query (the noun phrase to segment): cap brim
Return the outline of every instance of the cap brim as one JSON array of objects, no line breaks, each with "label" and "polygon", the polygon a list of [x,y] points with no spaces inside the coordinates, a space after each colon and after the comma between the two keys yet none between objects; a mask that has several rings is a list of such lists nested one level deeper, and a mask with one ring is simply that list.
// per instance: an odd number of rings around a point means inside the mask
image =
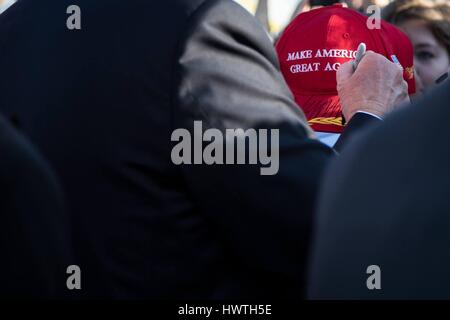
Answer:
[{"label": "cap brim", "polygon": [[305,114],[308,122],[314,131],[332,133],[342,133],[344,127],[343,125],[342,112],[338,95],[296,95],[295,99],[297,103],[301,108]]}]

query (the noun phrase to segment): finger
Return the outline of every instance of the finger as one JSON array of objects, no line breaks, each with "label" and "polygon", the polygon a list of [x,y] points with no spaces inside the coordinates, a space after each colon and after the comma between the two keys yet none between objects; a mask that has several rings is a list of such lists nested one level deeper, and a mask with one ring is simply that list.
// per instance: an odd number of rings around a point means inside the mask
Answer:
[{"label": "finger", "polygon": [[384,56],[373,51],[368,50],[361,60],[360,65],[363,67],[367,65],[367,64],[372,65],[380,63],[381,64],[386,64],[386,63],[390,64],[394,64],[393,62],[388,59]]},{"label": "finger", "polygon": [[337,83],[338,85],[349,79],[350,79],[353,74],[353,67],[352,60],[341,65],[338,70],[336,74]]},{"label": "finger", "polygon": [[411,104],[411,100],[409,95],[408,92],[408,84],[407,82],[403,80],[402,83],[402,94],[401,105],[407,105]]}]

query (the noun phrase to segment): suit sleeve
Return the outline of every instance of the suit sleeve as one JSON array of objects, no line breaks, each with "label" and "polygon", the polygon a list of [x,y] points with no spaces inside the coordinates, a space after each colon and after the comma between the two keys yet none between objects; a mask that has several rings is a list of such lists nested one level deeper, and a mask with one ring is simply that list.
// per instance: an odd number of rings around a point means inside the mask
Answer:
[{"label": "suit sleeve", "polygon": [[176,93],[177,99],[173,109],[173,129],[185,128],[194,136],[194,121],[202,121],[203,130],[214,128],[225,134],[225,129],[279,129],[279,169],[277,174],[264,176],[260,172],[261,165],[181,165],[181,172],[201,212],[240,261],[249,268],[275,274],[296,284],[300,281],[302,275],[316,195],[322,173],[328,161],[334,155],[333,150],[314,139],[303,114],[296,104],[280,72],[275,52],[267,35],[252,16],[232,1],[210,1],[194,13],[186,41],[182,46],[178,62]]},{"label": "suit sleeve", "polygon": [[334,147],[335,150],[340,153],[346,145],[350,144],[349,140],[350,142],[356,136],[364,130],[373,125],[381,123],[383,121],[374,116],[361,112],[357,112],[353,117],[349,123],[346,126],[342,134],[337,142]]},{"label": "suit sleeve", "polygon": [[66,269],[72,260],[70,245],[69,223],[60,186],[52,171],[34,148],[0,116],[0,152],[1,156],[0,181],[0,192],[3,198],[0,204],[1,230],[0,247],[2,255],[2,262],[0,266],[0,271],[3,276],[2,285],[0,289],[0,297],[15,298],[58,298],[67,297],[66,278]]}]

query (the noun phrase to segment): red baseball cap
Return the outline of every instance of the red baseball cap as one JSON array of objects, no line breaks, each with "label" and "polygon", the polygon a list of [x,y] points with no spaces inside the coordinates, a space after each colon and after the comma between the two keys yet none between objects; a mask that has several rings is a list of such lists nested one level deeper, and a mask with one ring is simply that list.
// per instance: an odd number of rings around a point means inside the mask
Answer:
[{"label": "red baseball cap", "polygon": [[359,44],[364,42],[368,49],[387,57],[392,62],[394,54],[404,69],[404,78],[409,87],[409,94],[415,93],[415,85],[413,61],[413,46],[405,34],[389,23],[381,20],[380,29],[369,29],[367,17],[354,10],[342,7],[342,5],[332,5],[300,14],[285,30],[276,46],[282,72],[286,81],[294,95],[296,102],[303,110],[311,126],[315,131],[335,133],[341,133],[343,129],[341,108],[337,91],[336,72],[341,64],[354,59]]}]

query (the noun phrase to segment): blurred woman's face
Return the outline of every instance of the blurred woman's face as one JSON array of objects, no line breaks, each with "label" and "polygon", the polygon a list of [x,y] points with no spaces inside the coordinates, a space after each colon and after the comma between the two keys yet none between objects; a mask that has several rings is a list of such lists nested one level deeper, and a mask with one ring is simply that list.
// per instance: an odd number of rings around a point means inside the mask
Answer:
[{"label": "blurred woman's face", "polygon": [[414,61],[416,71],[417,93],[422,92],[426,89],[434,85],[437,79],[449,70],[450,66],[450,53],[447,52],[446,48],[439,43],[427,26],[426,22],[416,19],[412,19],[399,24],[399,28],[403,30],[409,37],[414,47],[415,56]]}]

